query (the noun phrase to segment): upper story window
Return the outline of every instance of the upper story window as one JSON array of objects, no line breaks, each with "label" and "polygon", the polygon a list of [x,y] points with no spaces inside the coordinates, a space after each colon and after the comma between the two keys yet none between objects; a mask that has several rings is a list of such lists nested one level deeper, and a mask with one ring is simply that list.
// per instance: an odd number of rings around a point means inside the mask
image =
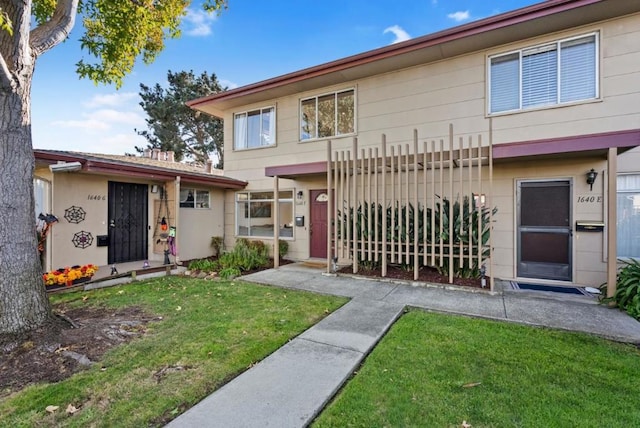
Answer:
[{"label": "upper story window", "polygon": [[353,88],[349,90],[341,91],[308,98],[302,99],[300,103],[301,126],[300,131],[300,137],[301,141],[312,139],[322,138],[354,133],[355,131],[355,92]]},{"label": "upper story window", "polygon": [[210,198],[209,191],[193,189],[194,188],[180,188],[180,208],[210,208]]},{"label": "upper story window", "polygon": [[275,107],[268,107],[234,114],[234,149],[238,150],[262,147],[275,145]]},{"label": "upper story window", "polygon": [[598,40],[597,33],[588,35],[559,41],[490,57],[489,72],[489,113],[507,112],[598,98]]}]

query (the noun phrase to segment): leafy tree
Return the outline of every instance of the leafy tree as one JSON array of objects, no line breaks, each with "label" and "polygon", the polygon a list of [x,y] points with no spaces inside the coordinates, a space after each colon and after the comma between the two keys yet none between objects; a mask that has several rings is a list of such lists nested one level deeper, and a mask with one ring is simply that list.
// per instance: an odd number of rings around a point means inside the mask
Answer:
[{"label": "leafy tree", "polygon": [[[202,163],[209,159],[209,154],[213,153],[218,160],[216,167],[222,168],[223,162],[223,125],[221,120],[208,115],[202,115],[188,107],[185,103],[190,100],[226,90],[221,86],[214,74],[208,75],[205,71],[199,76],[195,76],[193,71],[172,73],[169,69],[167,77],[169,86],[165,89],[159,83],[152,87],[140,84],[140,96],[142,100],[140,104],[148,116],[146,120],[148,130],[136,131],[147,139],[148,143],[147,148],[152,149],[156,148],[166,151],[170,150],[175,152],[177,161],[186,157]],[[144,148],[136,147],[137,152],[142,152]]]},{"label": "leafy tree", "polygon": [[[0,235],[2,239],[0,246],[0,333],[20,333],[36,328],[50,318],[51,310],[46,296],[36,241],[34,210],[33,174],[35,162],[32,146],[31,123],[31,84],[37,59],[43,54],[65,40],[74,26],[76,17],[80,12],[83,19],[84,32],[80,39],[82,48],[94,61],[81,60],[77,64],[77,74],[98,83],[114,83],[119,89],[126,74],[130,73],[138,57],[150,64],[164,47],[164,38],[180,36],[179,26],[191,2],[187,0],[3,0],[0,7],[0,180],[2,187],[0,194]],[[226,7],[226,0],[204,0],[203,8],[210,12]]]}]

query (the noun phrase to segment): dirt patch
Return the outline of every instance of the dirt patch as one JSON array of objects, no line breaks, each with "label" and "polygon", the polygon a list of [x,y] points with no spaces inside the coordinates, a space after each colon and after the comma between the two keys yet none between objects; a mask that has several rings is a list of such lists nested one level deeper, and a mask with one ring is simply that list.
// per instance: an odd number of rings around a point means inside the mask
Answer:
[{"label": "dirt patch", "polygon": [[53,320],[34,331],[20,338],[0,336],[0,397],[6,396],[31,384],[39,382],[58,382],[71,376],[72,374],[99,362],[101,358],[109,349],[143,335],[149,322],[158,318],[144,313],[141,308],[134,306],[115,310],[103,308],[85,308],[67,309],[63,306],[57,306],[54,311],[58,314]]},{"label": "dirt patch", "polygon": [[[426,267],[420,267],[417,281],[421,282],[441,284],[449,284],[449,277],[441,274],[434,268]],[[414,274],[412,269],[407,269],[397,265],[388,265],[386,278],[407,281],[414,281]],[[453,284],[456,285],[475,288],[482,288],[481,278],[453,278]],[[381,269],[377,268],[372,269],[359,266],[357,275],[362,276],[376,278],[382,278]],[[352,266],[347,266],[338,270],[339,273],[352,274],[353,271]],[[489,284],[489,279],[487,276],[485,284]]]}]

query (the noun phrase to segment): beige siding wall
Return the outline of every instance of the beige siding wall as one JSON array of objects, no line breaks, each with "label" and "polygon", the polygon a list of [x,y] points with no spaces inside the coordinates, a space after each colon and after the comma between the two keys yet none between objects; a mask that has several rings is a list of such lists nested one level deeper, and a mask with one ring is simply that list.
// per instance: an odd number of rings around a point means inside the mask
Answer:
[{"label": "beige siding wall", "polygon": [[[224,232],[224,207],[225,199],[223,191],[216,189],[208,189],[195,187],[199,190],[209,190],[210,198],[210,209],[179,208],[179,215],[178,238],[177,242],[180,260],[188,260],[207,257],[213,255],[213,250],[210,245],[212,236],[223,236]],[[193,187],[183,183],[182,188],[188,187],[193,189]]]},{"label": "beige siding wall", "polygon": [[[75,265],[93,264],[98,265],[107,265],[107,247],[96,247],[97,235],[106,235],[108,231],[107,217],[108,203],[107,199],[108,193],[107,181],[104,177],[73,173],[57,173],[52,175],[52,210],[59,220],[53,227],[49,236],[51,243],[52,269]],[[65,210],[72,206],[81,207],[86,213],[85,220],[77,224],[71,223],[64,218]],[[92,245],[84,249],[76,248],[72,242],[73,235],[81,231],[90,232],[93,237]]]},{"label": "beige siding wall", "polygon": [[618,156],[618,171],[621,173],[640,173],[640,147],[634,149],[624,153]]}]

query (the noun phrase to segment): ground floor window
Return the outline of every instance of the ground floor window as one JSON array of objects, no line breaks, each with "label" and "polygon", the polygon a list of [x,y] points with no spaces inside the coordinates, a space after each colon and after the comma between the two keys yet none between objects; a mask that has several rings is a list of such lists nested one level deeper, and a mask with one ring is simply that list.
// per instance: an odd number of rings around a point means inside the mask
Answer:
[{"label": "ground floor window", "polygon": [[640,174],[626,174],[618,176],[617,181],[618,192],[617,196],[617,256],[621,258],[640,258]]},{"label": "ground floor window", "polygon": [[194,188],[180,188],[180,208],[210,208],[210,198],[209,191],[193,189]]},{"label": "ground floor window", "polygon": [[[275,224],[274,223],[274,191],[256,191],[254,192],[240,192],[236,193],[236,236],[251,237],[273,237]],[[293,190],[285,190],[279,192],[279,236],[283,238],[289,238],[293,237]]]}]

